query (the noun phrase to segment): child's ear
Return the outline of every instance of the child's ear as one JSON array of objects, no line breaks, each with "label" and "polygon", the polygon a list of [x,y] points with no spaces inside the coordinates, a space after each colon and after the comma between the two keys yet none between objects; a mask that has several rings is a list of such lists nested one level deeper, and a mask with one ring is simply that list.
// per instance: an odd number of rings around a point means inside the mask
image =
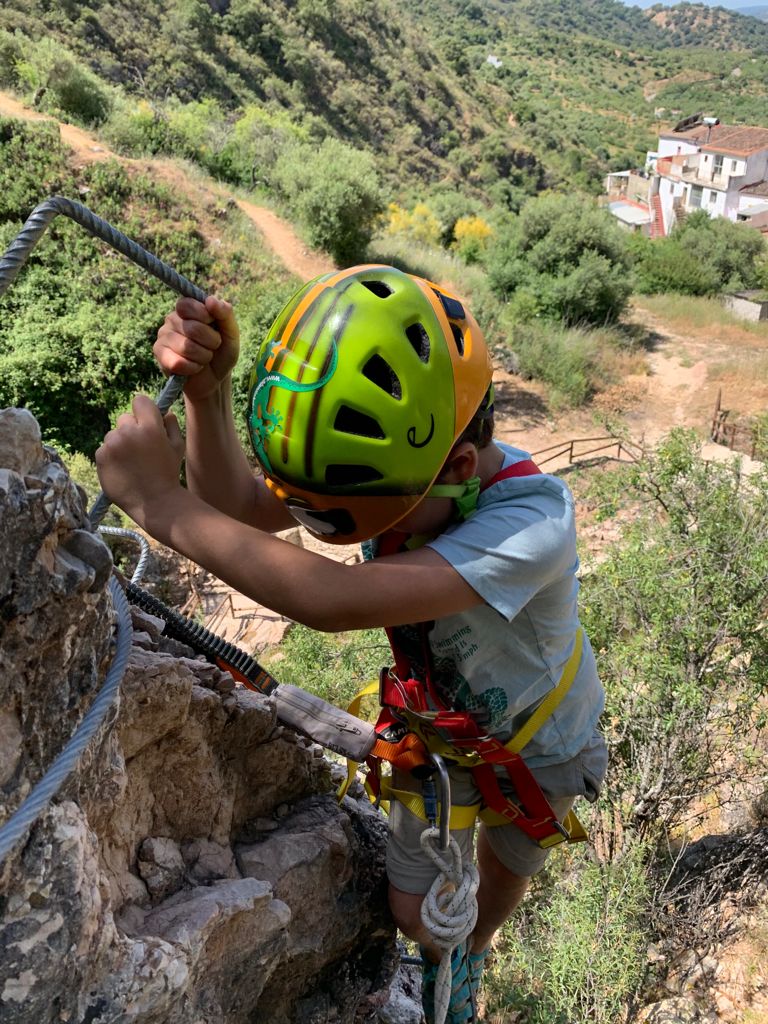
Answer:
[{"label": "child's ear", "polygon": [[456,445],[452,450],[438,478],[440,483],[455,484],[463,483],[477,475],[479,458],[477,448],[472,442],[464,441]]}]

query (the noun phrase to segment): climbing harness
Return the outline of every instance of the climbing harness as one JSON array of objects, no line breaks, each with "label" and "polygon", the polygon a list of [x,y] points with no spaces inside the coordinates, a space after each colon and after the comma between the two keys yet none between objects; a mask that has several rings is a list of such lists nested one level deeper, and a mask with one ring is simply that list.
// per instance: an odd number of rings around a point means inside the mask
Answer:
[{"label": "climbing harness", "polygon": [[[462,866],[460,848],[449,831],[471,828],[478,817],[488,826],[514,824],[544,850],[565,841],[584,841],[588,836],[572,811],[561,823],[520,753],[568,693],[579,669],[583,647],[583,632],[577,631],[572,652],[555,687],[543,699],[520,730],[506,744],[482,731],[471,713],[449,709],[442,700],[433,681],[432,660],[428,634],[431,624],[421,623],[420,628],[424,678],[416,677],[404,652],[398,646],[394,630],[387,630],[395,665],[381,670],[379,682],[363,689],[349,706],[350,713],[359,715],[363,698],[378,692],[381,709],[376,725],[377,738],[367,760],[366,790],[373,801],[386,809],[394,798],[429,826],[421,833],[421,846],[439,872],[422,905],[422,922],[442,954],[434,985],[434,1023],[443,1024],[448,1010],[456,949],[462,949],[472,1004],[470,1021],[476,1019],[475,995],[483,960],[477,955],[472,963],[467,942],[476,924],[477,871],[473,864]],[[446,762],[470,769],[482,801],[469,806],[452,806]],[[466,486],[435,485],[430,494],[459,499],[458,515],[462,520],[473,515],[480,489],[479,482]],[[386,555],[425,542],[428,538],[413,538],[391,531],[382,537],[377,554]],[[522,460],[498,472],[483,489],[507,479],[540,474],[533,460]],[[421,794],[394,787],[392,775],[384,776],[380,768],[386,760],[393,768],[422,780]],[[504,768],[515,792],[516,801],[503,793],[495,768]],[[436,770],[440,784],[440,831],[436,830],[435,787],[433,776]],[[352,762],[338,795],[343,796],[359,765]]]},{"label": "climbing harness", "polygon": [[[426,821],[421,795],[393,787],[391,777],[381,776],[381,762],[386,761],[399,770],[422,776],[431,754],[439,754],[453,764],[469,768],[481,796],[481,803],[465,807],[450,807],[450,828],[455,829],[470,828],[478,815],[486,825],[514,824],[542,848],[549,848],[564,841],[582,841],[588,837],[572,811],[561,824],[520,753],[561,702],[576,677],[583,649],[583,632],[577,631],[573,650],[558,683],[537,707],[522,728],[506,744],[482,731],[472,713],[453,710],[445,706],[434,684],[427,623],[420,626],[425,678],[415,678],[407,658],[398,646],[393,631],[387,630],[395,663],[394,668],[382,670],[377,690],[382,709],[376,724],[377,740],[367,760],[369,771],[366,785],[373,799],[379,802],[397,799],[412,812]],[[507,479],[540,474],[533,460],[522,460],[498,472],[483,489]],[[391,554],[408,541],[407,535],[391,532],[383,537],[378,554]],[[495,767],[504,768],[518,799],[514,801],[502,792]],[[350,712],[358,715],[362,698],[377,689],[368,685],[350,705]],[[357,767],[349,765],[348,782]]]}]

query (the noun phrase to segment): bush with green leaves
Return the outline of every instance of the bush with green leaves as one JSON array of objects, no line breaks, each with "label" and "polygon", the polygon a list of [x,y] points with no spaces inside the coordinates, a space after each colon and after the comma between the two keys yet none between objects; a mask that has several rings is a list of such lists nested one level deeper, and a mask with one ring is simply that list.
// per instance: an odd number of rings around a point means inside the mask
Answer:
[{"label": "bush with green leaves", "polygon": [[330,253],[339,264],[348,265],[363,257],[372,235],[375,219],[383,208],[381,189],[373,158],[370,154],[353,148],[337,139],[327,138],[319,145],[297,144],[284,151],[277,160],[274,172],[274,183],[290,208],[299,218],[308,241]]},{"label": "bush with green leaves", "polygon": [[525,297],[524,309],[526,317],[541,316],[571,324],[604,324],[616,320],[625,309],[631,292],[630,261],[625,235],[608,214],[586,197],[547,194],[526,203],[518,217],[509,221],[506,230],[499,230],[488,246],[484,258],[492,288],[500,297],[513,301],[520,293]]},{"label": "bush with green leaves", "polygon": [[599,658],[599,669],[606,685],[611,763],[608,774],[610,803],[618,821],[638,834],[656,834],[660,828],[672,828],[711,802],[728,764],[738,764],[742,781],[758,769],[752,745],[766,721],[758,703],[768,687],[768,635],[765,629],[766,595],[768,591],[768,470],[744,476],[737,460],[726,464],[703,461],[693,434],[675,430],[656,451],[631,468],[602,477],[603,499],[610,514],[624,507],[630,511],[621,541],[582,578],[582,618]]},{"label": "bush with green leaves", "polygon": [[735,223],[723,217],[711,218],[705,210],[692,212],[667,238],[652,240],[637,235],[632,237],[630,244],[633,256],[636,289],[645,294],[672,292],[693,295],[713,295],[723,291],[758,287],[765,281],[768,250],[761,234],[748,226]]},{"label": "bush with green leaves", "polygon": [[518,371],[524,376],[544,381],[550,388],[549,399],[553,406],[567,406],[576,407],[584,404],[595,391],[593,381],[596,374],[596,362],[594,350],[588,332],[550,324],[524,322],[512,324],[510,329],[509,344],[515,353]]},{"label": "bush with green leaves", "polygon": [[651,240],[638,235],[633,237],[630,243],[634,261],[635,289],[642,294],[656,294],[668,292],[690,295],[713,295],[720,289],[720,283],[714,269],[702,261],[697,254],[686,246],[678,238],[670,237]]},{"label": "bush with green leaves", "polygon": [[624,1019],[624,1008],[644,977],[647,936],[643,918],[649,890],[643,847],[636,843],[620,858],[602,863],[583,850],[555,850],[519,913],[503,926],[484,976],[487,1019],[508,1019],[503,1015],[512,1009],[519,1024],[574,1024],[588,1021],[592,1024],[613,1024]]},{"label": "bush with green leaves", "polygon": [[482,208],[480,203],[475,199],[457,190],[439,189],[427,198],[426,203],[438,221],[439,231],[439,242],[443,247],[448,248],[454,240],[454,229],[457,222],[462,218],[479,215]]},{"label": "bush with green leaves", "polygon": [[0,81],[26,94],[35,107],[53,115],[71,119],[89,126],[101,124],[109,115],[113,99],[113,91],[73,54],[52,38],[31,39],[21,33],[0,32]]}]

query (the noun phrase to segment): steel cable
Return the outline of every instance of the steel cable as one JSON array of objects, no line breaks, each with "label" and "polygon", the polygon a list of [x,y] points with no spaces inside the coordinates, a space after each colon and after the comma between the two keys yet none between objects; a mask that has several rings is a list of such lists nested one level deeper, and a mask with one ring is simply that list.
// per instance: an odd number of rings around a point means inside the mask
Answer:
[{"label": "steel cable", "polygon": [[40,780],[19,807],[0,828],[0,861],[9,853],[47,806],[74,769],[80,757],[103,723],[116,698],[131,648],[132,630],[130,609],[126,597],[114,577],[108,582],[117,618],[116,648],[103,685],[70,739]]},{"label": "steel cable", "polygon": [[139,545],[141,552],[138,560],[131,577],[131,583],[138,584],[143,577],[150,555],[150,545],[144,536],[137,531],[126,528],[118,527],[111,527],[102,525],[98,527],[98,531],[104,535],[121,537],[132,540]]}]

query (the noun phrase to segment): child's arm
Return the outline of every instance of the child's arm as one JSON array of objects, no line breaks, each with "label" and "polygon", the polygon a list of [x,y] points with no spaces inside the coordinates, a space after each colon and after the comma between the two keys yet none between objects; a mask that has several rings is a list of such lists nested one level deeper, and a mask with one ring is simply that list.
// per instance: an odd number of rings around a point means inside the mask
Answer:
[{"label": "child's arm", "polygon": [[482,603],[482,599],[440,555],[428,548],[350,566],[306,550],[237,521],[180,486],[178,479],[184,444],[174,416],[168,416],[164,422],[153,402],[145,396],[136,396],[132,413],[121,416],[117,429],[108,434],[96,457],[101,484],[108,496],[154,537],[194,560],[239,591],[279,613],[317,629],[331,631],[400,624],[442,617]]},{"label": "child's arm", "polygon": [[158,333],[154,351],[161,368],[168,374],[177,373],[188,377],[185,389],[187,443],[186,472],[189,489],[207,502],[230,516],[268,531],[277,531],[296,524],[291,516],[265,486],[263,479],[255,476],[241,447],[234,424],[231,400],[231,373],[239,355],[239,331],[231,305],[210,295],[203,304],[189,298],[180,299]]}]

